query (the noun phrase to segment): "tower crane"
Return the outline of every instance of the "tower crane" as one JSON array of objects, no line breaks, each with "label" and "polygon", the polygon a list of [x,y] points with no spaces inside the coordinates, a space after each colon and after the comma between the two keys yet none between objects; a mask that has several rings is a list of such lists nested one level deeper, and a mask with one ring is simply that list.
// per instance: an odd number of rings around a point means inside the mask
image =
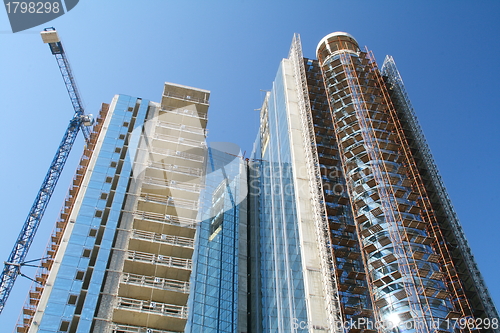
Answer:
[{"label": "tower crane", "polygon": [[90,139],[90,129],[87,127],[93,124],[92,115],[85,115],[81,99],[78,92],[70,66],[57,32],[54,28],[46,28],[41,33],[43,42],[49,44],[50,50],[56,59],[75,112],[69,124],[36,197],[7,261],[4,262],[4,268],[0,276],[0,313],[2,312],[15,281],[19,275],[25,276],[21,271],[21,267],[32,261],[25,261],[29,248],[33,241],[34,237],[50,199],[80,129],[81,129],[87,143]]}]

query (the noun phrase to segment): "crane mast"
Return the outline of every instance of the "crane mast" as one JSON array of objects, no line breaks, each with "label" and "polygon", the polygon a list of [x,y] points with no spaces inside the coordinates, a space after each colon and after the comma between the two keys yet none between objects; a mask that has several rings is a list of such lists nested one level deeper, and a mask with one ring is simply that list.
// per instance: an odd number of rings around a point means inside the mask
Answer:
[{"label": "crane mast", "polygon": [[77,136],[79,130],[81,129],[86,141],[89,142],[90,138],[90,131],[87,126],[92,125],[92,115],[85,115],[83,106],[65,53],[56,31],[54,28],[46,28],[41,34],[44,42],[49,44],[52,54],[55,56],[69,95],[75,112],[73,117],[70,121],[68,126],[32,206],[7,261],[4,262],[5,266],[0,276],[0,314],[4,307],[18,275],[22,275],[21,268],[25,263],[26,256],[35,236],[37,230],[68,157]]}]

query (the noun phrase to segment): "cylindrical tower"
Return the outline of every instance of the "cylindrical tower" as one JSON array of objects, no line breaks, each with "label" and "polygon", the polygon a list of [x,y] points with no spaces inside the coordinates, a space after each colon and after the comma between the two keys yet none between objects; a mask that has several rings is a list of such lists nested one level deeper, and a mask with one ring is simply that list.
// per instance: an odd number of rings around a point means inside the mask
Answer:
[{"label": "cylindrical tower", "polygon": [[[401,147],[404,143],[396,130],[399,125],[389,111],[390,103],[386,89],[373,59],[366,52],[361,52],[355,39],[347,33],[335,32],[322,39],[317,48],[317,55],[321,66],[334,127],[360,242],[371,288],[370,292],[377,319],[388,326],[381,331],[392,332],[413,332],[452,331],[446,320],[453,311],[448,289],[444,282],[438,255],[432,245],[435,240],[427,230],[427,222],[422,216],[419,205],[422,195],[416,192],[414,180],[409,174],[406,162],[412,157]],[[391,327],[391,323],[399,328]]]}]

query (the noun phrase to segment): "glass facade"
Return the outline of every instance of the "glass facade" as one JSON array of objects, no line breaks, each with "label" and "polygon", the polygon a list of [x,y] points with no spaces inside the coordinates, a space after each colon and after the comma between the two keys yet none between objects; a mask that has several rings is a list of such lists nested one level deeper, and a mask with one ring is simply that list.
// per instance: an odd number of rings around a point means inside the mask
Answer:
[{"label": "glass facade", "polygon": [[[200,223],[198,227],[194,263],[193,274],[191,279],[192,291],[189,303],[190,309],[186,332],[246,332],[246,311],[240,312],[239,304],[246,302],[246,292],[240,295],[242,291],[246,291],[246,237],[246,169],[244,160],[235,154],[230,154],[213,146],[208,149],[208,154],[206,170],[205,187],[201,196]],[[244,296],[240,301],[239,296]]]},{"label": "glass facade", "polygon": [[258,214],[258,220],[260,255],[261,300],[262,312],[262,331],[267,332],[290,332],[294,331],[293,323],[298,322],[307,322],[306,303],[304,291],[303,271],[298,230],[295,192],[291,157],[289,131],[283,63],[279,69],[261,115],[261,132],[256,144],[253,159],[261,162],[254,163],[254,179],[251,180],[250,187],[255,187],[258,183],[258,201],[259,211],[254,213]]},{"label": "glass facade", "polygon": [[127,146],[124,139],[134,126],[142,126],[147,110],[149,102],[120,94],[108,113],[109,121],[108,129],[103,134],[102,144],[94,154],[98,154],[80,206],[65,234],[68,240],[57,271],[51,292],[43,316],[39,322],[39,332],[53,332],[72,329],[76,332],[89,332],[96,307],[115,233],[131,172],[133,156],[128,155],[128,151],[134,152],[136,148],[132,143],[138,140],[130,140],[131,144]]}]

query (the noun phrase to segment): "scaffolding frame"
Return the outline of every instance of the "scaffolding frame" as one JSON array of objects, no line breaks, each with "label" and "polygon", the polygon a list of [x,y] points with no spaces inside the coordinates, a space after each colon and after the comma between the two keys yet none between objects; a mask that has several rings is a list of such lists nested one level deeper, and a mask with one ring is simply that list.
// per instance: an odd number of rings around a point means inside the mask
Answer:
[{"label": "scaffolding frame", "polygon": [[[385,59],[381,70],[381,74],[387,77],[389,85],[391,84],[396,96],[402,107],[401,111],[407,118],[407,122],[416,140],[423,158],[423,162],[429,173],[431,180],[437,191],[440,202],[446,213],[454,235],[458,241],[458,246],[470,272],[488,318],[498,318],[499,316],[482,276],[478,268],[473,255],[458,218],[437,168],[432,155],[405,88],[403,82],[402,78],[397,68],[393,57],[388,55]],[[437,221],[433,221],[433,225],[446,247],[446,241],[442,234]],[[425,201],[425,205],[431,205],[430,202]],[[451,254],[448,253],[451,263]],[[426,191],[423,185],[422,190]],[[381,76],[378,80],[383,80]],[[394,105],[392,107],[395,113]]]},{"label": "scaffolding frame", "polygon": [[[351,53],[356,53],[356,57],[359,56],[360,61],[360,65],[364,68],[369,68],[369,73],[371,77],[366,76],[369,82],[373,82],[378,83],[378,87],[374,85],[372,88],[368,87],[368,91],[358,91],[354,92],[355,88],[361,86],[357,77],[357,71],[354,65],[351,60],[348,56],[348,52],[344,52],[340,50],[342,48],[337,48],[337,51],[333,52],[340,58],[340,59],[344,60],[339,62],[343,65],[343,76],[342,80],[349,82],[346,84],[340,84],[343,82],[335,83],[334,89],[341,89],[337,91],[347,88],[350,90],[350,94],[346,97],[350,98],[352,103],[355,108],[360,109],[357,111],[366,111],[367,113],[366,117],[361,116],[357,118],[364,121],[368,120],[371,124],[373,116],[375,116],[374,120],[378,120],[376,117],[376,113],[380,113],[379,110],[386,114],[391,116],[391,119],[395,115],[390,110],[392,106],[390,98],[388,98],[388,94],[385,83],[381,79],[379,71],[372,53],[368,52],[353,52]],[[383,170],[373,170],[373,184],[368,184],[370,188],[378,187],[380,186],[376,186],[377,182],[381,187],[388,186],[392,193],[391,193],[394,200],[385,201],[391,205],[389,206],[397,205],[391,208],[395,209],[389,209],[389,213],[399,215],[399,220],[394,217],[394,221],[402,221],[402,226],[404,226],[402,235],[398,230],[396,225],[396,232],[401,237],[396,237],[395,241],[400,244],[404,251],[406,246],[403,244],[408,241],[408,245],[412,245],[410,242],[413,236],[417,236],[413,241],[417,244],[421,244],[430,245],[433,239],[439,240],[439,237],[431,230],[427,230],[433,237],[420,237],[417,233],[413,234],[411,230],[407,229],[407,227],[414,228],[421,230],[425,230],[425,225],[430,223],[425,223],[426,220],[422,214],[419,214],[420,208],[416,206],[414,207],[410,207],[406,205],[401,206],[397,198],[401,198],[401,195],[397,195],[393,188],[389,184],[396,184],[392,182],[395,180],[391,178],[387,169],[387,165],[383,162],[382,168],[385,169],[385,173],[380,172]],[[427,297],[432,296],[438,290],[431,288],[426,288],[423,284],[425,282],[419,279],[420,284],[422,285],[421,288],[415,289],[418,303],[419,303],[420,296],[417,295],[420,294],[425,298],[427,305],[427,312],[423,308],[421,313],[424,317],[428,317],[427,314],[430,314],[430,318],[433,316],[432,311],[430,311],[432,307],[428,303]],[[389,111],[380,110],[379,107],[371,108],[367,108],[365,99],[365,94],[372,94],[377,88],[381,89],[382,94],[382,98],[379,95],[374,102],[372,101],[370,105],[380,103],[382,99],[385,101]],[[393,147],[388,147],[390,146],[386,145],[382,149],[387,149],[392,151],[396,150],[396,154],[392,156],[395,158],[399,155],[399,157],[394,161],[398,164],[404,161],[413,158],[408,149],[402,149],[405,151],[397,153],[397,146]],[[373,133],[373,140],[378,147],[371,147],[378,151],[380,158],[375,158],[375,160],[392,160],[392,157],[383,155],[388,155],[387,153],[383,153],[376,138],[378,137],[372,125],[369,128]],[[407,221],[403,220],[400,212],[404,211],[408,208],[410,208],[409,213],[418,215],[422,218],[424,222],[420,223],[413,223],[419,221]],[[409,247],[410,253],[413,260],[412,265],[416,266],[415,267],[415,272],[418,276],[420,272],[417,265],[418,260],[422,259],[422,256],[426,253],[418,252],[414,253],[413,249]],[[443,275],[440,271],[435,271],[434,267],[433,273],[429,279],[434,280],[440,280],[446,282],[442,279]],[[403,180],[403,186],[411,190],[413,184],[412,184],[411,180],[418,181],[415,177],[404,180],[402,178],[398,178]],[[420,192],[422,198],[425,198],[422,200],[414,200],[417,199],[416,193],[411,192],[410,194],[414,198],[406,200],[412,201],[416,201],[418,205],[428,197]],[[449,294],[448,292],[441,292],[433,296],[442,299],[447,298]],[[430,255],[427,260],[430,262],[438,263],[438,255]],[[354,148],[358,151],[354,151],[354,155],[358,155],[363,150],[362,146]],[[360,101],[364,106],[364,108],[357,105],[354,100],[357,94],[358,98],[358,102]],[[324,79],[325,87],[329,90],[327,83],[327,80],[332,79],[324,75]],[[355,142],[353,139],[349,139],[353,142],[349,142],[344,148],[351,145]],[[398,174],[403,175],[410,175],[410,173],[406,172],[405,173],[403,169],[403,173],[397,172]],[[379,208],[380,212],[374,213],[374,216],[382,214],[384,212]],[[351,82],[345,79],[352,73]],[[371,151],[367,148],[363,148],[369,151],[366,153],[375,153],[375,151]],[[363,142],[369,144],[370,140],[366,140],[364,137]],[[447,320],[454,312],[450,312],[446,318]],[[383,128],[390,132],[394,129],[388,128]],[[400,140],[399,141],[403,146],[406,141]],[[388,212],[387,207],[382,207],[386,213]],[[344,171],[347,176],[345,165],[343,165]],[[350,120],[346,120],[347,124],[355,119]],[[395,122],[393,121],[394,124],[398,124],[397,117]],[[388,140],[399,142],[393,138]],[[338,43],[341,44],[342,42],[338,37]],[[428,271],[426,271],[424,278],[428,275]],[[383,175],[387,175],[387,179],[384,179]],[[444,257],[443,253],[439,252],[442,257]],[[402,130],[402,128],[398,128],[395,130]],[[335,102],[335,107],[337,107],[337,102]],[[424,213],[428,213],[428,208]],[[445,289],[450,289],[447,285]],[[335,108],[330,107],[331,111]],[[337,138],[340,145],[341,141]],[[465,298],[466,303],[468,302],[467,298]],[[338,96],[334,98],[343,98]],[[362,127],[368,128],[367,125]],[[351,190],[352,192],[352,184],[348,184],[351,185]],[[370,110],[374,110],[373,114]],[[384,158],[386,157],[391,157],[388,159]],[[368,158],[364,162],[368,162]],[[410,273],[410,277],[413,278],[413,277]],[[327,101],[330,103],[330,99]],[[361,132],[360,134],[366,134]],[[414,169],[409,171],[415,171]],[[406,258],[410,258],[408,257],[405,255]],[[404,267],[409,264],[402,266]],[[335,119],[332,114],[333,119]],[[347,157],[343,156],[346,158],[347,162]],[[359,141],[359,138],[356,140]],[[353,205],[353,209],[355,208]],[[352,152],[351,155],[352,158]],[[451,307],[451,301],[450,304]]]},{"label": "scaffolding frame", "polygon": [[[326,94],[319,61],[315,60],[304,59],[304,63],[307,68],[307,80],[309,87],[309,96],[316,141],[316,149],[319,159],[324,198],[328,217],[329,247],[336,266],[335,272],[338,283],[338,289],[344,322],[350,322],[350,320],[373,322],[373,311],[371,295],[367,290],[371,290],[366,278],[366,268],[364,264],[363,254],[359,245],[349,198],[343,195],[346,183],[342,171],[342,167],[339,156],[338,139],[335,132]],[[375,332],[367,325],[363,325],[357,329],[364,329],[364,333]],[[356,329],[351,329],[355,333]]]},{"label": "scaffolding frame", "polygon": [[[404,151],[405,163],[408,168],[413,181],[413,185],[419,193],[420,201],[424,206],[423,214],[422,218],[427,222],[427,230],[432,237],[437,240],[433,248],[438,252],[443,262],[441,266],[445,271],[448,277],[444,281],[449,291],[454,292],[456,300],[464,299],[465,306],[460,302],[458,302],[459,308],[454,304],[455,309],[458,310],[462,317],[466,317],[472,314],[471,308],[465,293],[461,293],[460,288],[463,292],[463,286],[456,272],[451,256],[438,226],[434,210],[430,204],[428,195],[425,189],[424,184],[411,153],[408,145],[400,122],[396,114],[396,110],[390,98],[380,73],[376,67],[373,54],[367,50],[368,57],[371,59],[370,63],[375,74],[377,81],[381,87],[384,99],[389,108],[389,112],[392,121],[396,126],[397,137]],[[453,281],[455,281],[461,286],[458,289]],[[452,273],[454,270],[455,274]]]},{"label": "scaffolding frame", "polygon": [[[412,249],[408,248],[410,255],[409,257],[404,242],[406,236],[400,233],[397,223],[398,220],[403,220],[402,216],[396,217],[395,212],[399,211],[393,205],[391,198],[395,198],[395,194],[388,178],[389,173],[384,162],[382,169],[377,162],[371,166],[376,183],[378,192],[381,198],[382,213],[386,216],[390,228],[388,232],[395,250],[396,254],[400,254],[395,258],[400,270],[407,279],[403,284],[410,307],[415,313],[419,313],[424,316],[429,312],[432,321],[434,319],[426,297],[427,309],[424,308],[420,301],[418,285],[415,279],[411,268],[414,266],[413,270],[417,272],[422,289],[426,288],[422,283],[418,268],[415,262],[411,263],[407,260],[410,257],[415,260]],[[358,115],[358,120],[361,125],[361,133],[364,143],[370,145],[372,149],[365,149],[372,160],[385,160],[375,133],[368,107],[363,93],[360,89],[361,85],[351,57],[346,52],[339,55],[342,67],[348,82],[348,86],[355,111]],[[425,330],[429,330],[427,320],[424,318],[416,318],[425,324]],[[426,332],[422,326],[419,326],[422,332]],[[370,278],[370,274],[366,275]]]}]

